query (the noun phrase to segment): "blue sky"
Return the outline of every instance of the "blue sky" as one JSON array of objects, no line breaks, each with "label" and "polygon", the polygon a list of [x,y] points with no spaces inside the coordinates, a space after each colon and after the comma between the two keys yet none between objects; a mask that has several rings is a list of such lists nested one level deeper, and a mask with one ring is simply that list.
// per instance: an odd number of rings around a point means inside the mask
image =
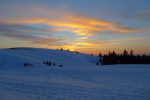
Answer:
[{"label": "blue sky", "polygon": [[114,50],[120,52],[125,49],[129,50],[133,49],[137,53],[145,53],[150,54],[150,47],[148,43],[150,43],[150,0],[1,0],[0,3],[0,48],[15,47],[36,47],[49,48],[54,49],[63,47],[64,49],[77,50],[81,52],[88,53],[94,53],[96,54],[100,52],[105,53],[109,51]]}]

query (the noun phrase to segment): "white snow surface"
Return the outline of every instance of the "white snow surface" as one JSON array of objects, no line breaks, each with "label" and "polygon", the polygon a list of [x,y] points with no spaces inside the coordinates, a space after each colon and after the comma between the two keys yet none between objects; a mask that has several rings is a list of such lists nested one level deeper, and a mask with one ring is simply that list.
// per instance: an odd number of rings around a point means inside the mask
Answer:
[{"label": "white snow surface", "polygon": [[[99,57],[78,53],[65,51],[44,49],[36,48],[22,48],[18,49],[1,49],[0,52],[0,100],[150,100],[150,65],[101,65],[97,66],[96,63]],[[41,63],[44,61],[48,61],[55,62],[57,66],[48,66]],[[34,65],[32,68],[24,67],[24,63],[30,63]],[[59,67],[59,65],[63,65],[63,67]]]}]

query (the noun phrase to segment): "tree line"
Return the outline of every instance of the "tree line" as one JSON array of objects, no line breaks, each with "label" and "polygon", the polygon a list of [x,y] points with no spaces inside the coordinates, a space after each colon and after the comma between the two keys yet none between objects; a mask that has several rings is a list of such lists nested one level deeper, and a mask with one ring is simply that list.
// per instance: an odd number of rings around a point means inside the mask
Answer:
[{"label": "tree line", "polygon": [[127,50],[125,50],[121,53],[117,53],[114,51],[110,52],[107,54],[102,55],[101,52],[99,55],[100,59],[98,60],[102,63],[101,64],[105,65],[114,64],[150,64],[150,55],[141,54],[143,55],[135,54],[134,55],[133,51],[132,49],[129,53]]}]

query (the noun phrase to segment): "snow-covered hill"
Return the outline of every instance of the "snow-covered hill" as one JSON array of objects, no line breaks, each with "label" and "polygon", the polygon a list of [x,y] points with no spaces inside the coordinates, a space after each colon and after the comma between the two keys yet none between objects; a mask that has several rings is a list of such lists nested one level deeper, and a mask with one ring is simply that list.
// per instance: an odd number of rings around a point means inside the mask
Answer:
[{"label": "snow-covered hill", "polygon": [[[43,69],[43,67],[47,67],[47,65],[45,65],[42,63],[47,61],[53,63],[57,64],[55,66],[52,67],[55,68],[59,67],[59,65],[63,65],[63,67],[67,67],[76,68],[74,69],[82,67],[80,66],[86,67],[84,66],[90,67],[97,64],[95,63],[98,61],[98,57],[94,56],[92,56],[85,54],[73,52],[70,51],[70,52],[63,50],[65,51],[55,50],[46,49],[34,48],[13,48],[9,49],[1,49],[0,52],[0,66],[2,66],[4,68],[8,68],[14,70],[12,69],[18,70],[23,69],[24,71],[24,63],[29,63],[33,65],[33,68],[31,69]],[[82,69],[87,69],[85,68],[84,68]]]},{"label": "snow-covered hill", "polygon": [[[98,57],[85,54],[78,53],[65,51],[55,50],[42,49],[32,48],[21,48],[17,49],[1,49],[0,52],[0,100],[150,100],[150,65],[114,65],[100,66],[102,65],[97,66],[96,64]],[[55,66],[48,66],[42,63],[45,61],[50,61],[56,64]],[[24,63],[29,63],[33,65],[33,67],[24,67]],[[63,65],[63,67],[59,67],[59,65]]]}]

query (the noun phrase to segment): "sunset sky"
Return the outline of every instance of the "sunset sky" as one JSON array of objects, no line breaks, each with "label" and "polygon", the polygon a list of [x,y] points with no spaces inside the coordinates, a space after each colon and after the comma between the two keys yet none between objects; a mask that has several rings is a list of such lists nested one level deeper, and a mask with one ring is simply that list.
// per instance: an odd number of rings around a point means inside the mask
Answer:
[{"label": "sunset sky", "polygon": [[57,49],[61,48],[80,51],[80,52],[97,54],[100,52],[105,53],[109,51],[116,50],[114,51],[120,52],[125,49],[132,50],[137,53],[143,53],[150,54],[150,0],[0,0],[0,48],[19,47],[31,47],[44,48]]}]

